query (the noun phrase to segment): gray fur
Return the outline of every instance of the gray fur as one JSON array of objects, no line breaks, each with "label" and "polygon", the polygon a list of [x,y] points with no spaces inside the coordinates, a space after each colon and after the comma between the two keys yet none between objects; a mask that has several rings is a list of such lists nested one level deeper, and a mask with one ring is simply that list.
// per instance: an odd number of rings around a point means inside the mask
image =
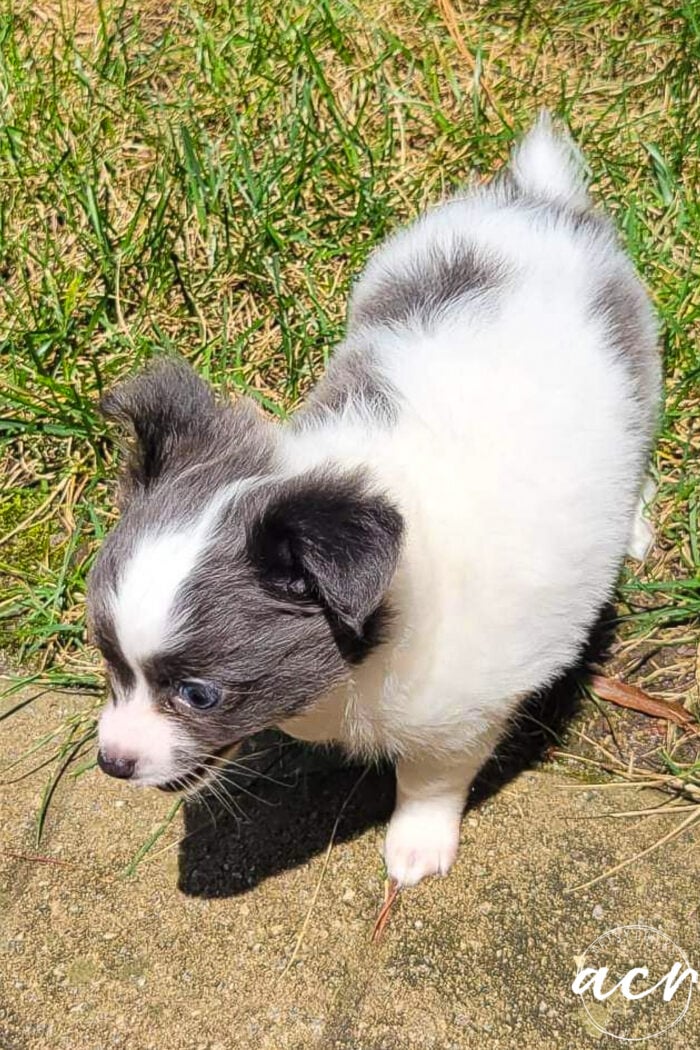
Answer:
[{"label": "gray fur", "polygon": [[341,414],[348,408],[361,408],[380,422],[390,426],[396,419],[398,410],[398,394],[393,385],[377,368],[372,350],[371,333],[361,340],[350,340],[336,349],[328,365],[326,373],[313,390],[306,404],[295,416],[294,425],[305,425],[309,422],[323,422],[331,414]]},{"label": "gray fur", "polygon": [[91,641],[99,648],[104,658],[113,685],[117,683],[119,692],[127,692],[136,685],[135,673],[126,660],[117,636],[109,603],[109,586],[100,582],[98,573],[93,572],[90,583],[89,618],[89,629]]},{"label": "gray fur", "polygon": [[268,472],[274,457],[275,429],[246,398],[231,404],[218,402],[210,389],[183,360],[163,357],[134,379],[122,383],[103,400],[104,413],[123,424],[133,435],[121,481],[120,498],[123,516],[103,542],[88,582],[88,620],[91,637],[104,653],[112,674],[124,688],[134,680],[119,646],[112,621],[109,597],[116,591],[119,578],[136,544],[146,532],[161,532],[165,526],[179,528],[197,517],[214,491],[238,479]]},{"label": "gray fur", "polygon": [[[347,676],[347,666],[338,650],[326,618],[319,606],[302,607],[263,588],[244,550],[238,525],[233,526],[237,539],[230,534],[229,522],[180,591],[174,615],[183,614],[183,627],[162,651],[149,658],[143,669],[156,701],[167,715],[185,722],[187,732],[201,742],[204,752],[219,749],[242,737],[284,720],[310,704],[321,692]],[[175,708],[169,703],[177,683],[190,677],[215,683],[224,696],[220,708],[203,718],[185,708]]]},{"label": "gray fur", "polygon": [[136,542],[148,530],[158,532],[165,526],[180,527],[197,517],[214,492],[237,480],[270,472],[274,458],[276,431],[249,400],[242,398],[233,403],[217,402],[210,387],[180,359],[160,359],[139,376],[120,385],[102,402],[106,413],[126,426],[134,436],[121,480],[122,518],[103,544],[90,581],[90,592],[116,580]]},{"label": "gray fur", "polygon": [[593,206],[592,201],[586,206],[545,199],[531,194],[519,184],[508,167],[499,172],[482,191],[485,195],[494,194],[501,203],[528,210],[529,218],[541,218],[542,222],[564,224],[574,232],[593,237],[602,237],[609,241],[616,242],[617,237],[614,225],[610,217]]},{"label": "gray fur", "polygon": [[119,385],[104,398],[101,406],[105,415],[126,427],[133,437],[125,470],[122,476],[122,499],[125,504],[139,503],[146,508],[152,495],[157,492],[156,504],[162,508],[164,521],[183,521],[197,511],[215,488],[244,477],[268,472],[273,458],[276,436],[274,427],[248,398],[239,398],[234,403],[217,401],[212,390],[181,358],[164,357],[155,360],[142,374]]},{"label": "gray fur", "polygon": [[419,254],[397,272],[388,272],[372,282],[363,282],[356,291],[351,301],[349,319],[350,329],[361,326],[400,326],[417,323],[427,330],[442,313],[469,296],[481,296],[496,290],[504,279],[503,269],[498,260],[486,257],[469,244],[459,244],[447,249],[433,247]]},{"label": "gray fur", "polygon": [[[118,694],[128,696],[139,672],[146,678],[155,703],[166,717],[180,721],[201,747],[202,757],[266,726],[278,724],[307,706],[341,679],[382,640],[388,613],[383,598],[398,561],[403,529],[401,517],[383,497],[371,493],[363,473],[317,472],[285,481],[274,474],[275,447],[268,424],[247,403],[222,404],[183,362],[165,360],[117,390],[107,401],[108,411],[130,426],[137,438],[129,460],[122,517],[101,548],[89,582],[89,616],[93,638],[102,651]],[[161,649],[136,668],[130,667],[119,647],[111,605],[122,572],[140,538],[196,521],[214,494],[238,478],[261,477],[261,483],[232,496],[196,566],[179,588],[171,614],[172,633]],[[173,702],[179,683],[191,679],[214,683],[222,698],[219,707],[205,714]]]},{"label": "gray fur", "polygon": [[599,286],[593,296],[590,306],[592,313],[601,319],[607,330],[607,337],[612,348],[624,365],[634,385],[641,415],[641,421],[649,447],[658,423],[658,407],[661,383],[660,357],[656,350],[650,351],[649,330],[656,326],[647,294],[633,271],[620,268],[601,279]]},{"label": "gray fur", "polygon": [[[204,752],[214,750],[267,726],[279,723],[310,704],[320,693],[345,677],[348,671],[321,605],[301,596],[264,586],[247,549],[247,535],[263,511],[261,499],[237,501],[221,522],[215,538],[178,594],[172,617],[183,624],[162,651],[150,657],[143,670],[157,702],[165,713],[184,722],[189,734],[201,741]],[[169,699],[178,682],[191,677],[216,683],[224,694],[220,708],[203,718],[183,707],[170,710]]]}]

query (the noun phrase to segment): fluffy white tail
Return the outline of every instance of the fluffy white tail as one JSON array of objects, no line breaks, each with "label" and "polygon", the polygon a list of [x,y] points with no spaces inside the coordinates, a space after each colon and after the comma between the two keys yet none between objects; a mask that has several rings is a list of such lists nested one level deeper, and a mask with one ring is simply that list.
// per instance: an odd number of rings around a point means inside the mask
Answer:
[{"label": "fluffy white tail", "polygon": [[565,205],[578,209],[585,209],[591,205],[586,189],[585,164],[582,154],[566,132],[555,130],[550,115],[546,110],[542,110],[535,124],[513,151],[509,168],[513,179],[522,192],[532,197]]}]

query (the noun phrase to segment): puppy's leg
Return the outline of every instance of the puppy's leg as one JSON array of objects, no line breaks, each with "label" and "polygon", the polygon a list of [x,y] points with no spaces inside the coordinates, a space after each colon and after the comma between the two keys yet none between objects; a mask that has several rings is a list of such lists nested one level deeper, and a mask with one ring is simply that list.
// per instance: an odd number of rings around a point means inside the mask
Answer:
[{"label": "puppy's leg", "polygon": [[455,860],[458,849],[461,818],[470,785],[477,772],[483,755],[478,762],[473,754],[438,758],[427,755],[419,758],[398,760],[397,769],[397,793],[396,806],[387,831],[384,854],[388,875],[402,885],[414,885],[427,875],[447,873]]},{"label": "puppy's leg", "polygon": [[657,487],[651,477],[646,479],[635,513],[632,531],[628,545],[627,552],[629,557],[643,563],[653,544],[655,535],[653,527],[646,518],[647,505],[653,500]]}]

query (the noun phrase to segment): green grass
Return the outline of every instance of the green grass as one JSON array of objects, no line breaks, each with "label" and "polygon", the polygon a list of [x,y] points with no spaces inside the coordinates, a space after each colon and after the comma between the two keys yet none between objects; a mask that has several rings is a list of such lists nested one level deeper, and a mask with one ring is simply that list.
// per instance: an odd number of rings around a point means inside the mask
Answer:
[{"label": "green grass", "polygon": [[700,622],[700,540],[698,520],[700,256],[700,93],[700,13],[695,3],[603,2],[536,3],[493,0],[456,9],[456,30],[442,3],[254,2],[69,4],[40,19],[28,3],[7,3],[0,15],[0,437],[5,480],[0,530],[7,538],[0,551],[0,643],[6,663],[67,687],[99,687],[99,665],[84,636],[85,578],[101,536],[113,520],[114,448],[95,407],[101,392],[159,350],[178,350],[223,389],[251,393],[271,412],[282,415],[299,401],[341,336],[348,286],[371,249],[389,231],[465,178],[470,169],[489,174],[542,104],[567,120],[589,159],[595,196],[614,214],[629,250],[655,297],[664,324],[667,412],[656,458],[658,549],[645,570],[626,574],[621,585],[622,633],[636,632],[665,646]]}]

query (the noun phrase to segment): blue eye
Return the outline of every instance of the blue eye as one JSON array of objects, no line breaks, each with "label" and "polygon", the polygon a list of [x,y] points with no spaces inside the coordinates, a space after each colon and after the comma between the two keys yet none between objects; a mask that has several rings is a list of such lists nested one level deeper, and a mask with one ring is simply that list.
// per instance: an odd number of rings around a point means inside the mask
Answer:
[{"label": "blue eye", "polygon": [[206,710],[214,707],[221,701],[221,694],[218,688],[210,683],[192,680],[187,680],[180,683],[177,690],[180,698],[189,706],[197,710]]}]

